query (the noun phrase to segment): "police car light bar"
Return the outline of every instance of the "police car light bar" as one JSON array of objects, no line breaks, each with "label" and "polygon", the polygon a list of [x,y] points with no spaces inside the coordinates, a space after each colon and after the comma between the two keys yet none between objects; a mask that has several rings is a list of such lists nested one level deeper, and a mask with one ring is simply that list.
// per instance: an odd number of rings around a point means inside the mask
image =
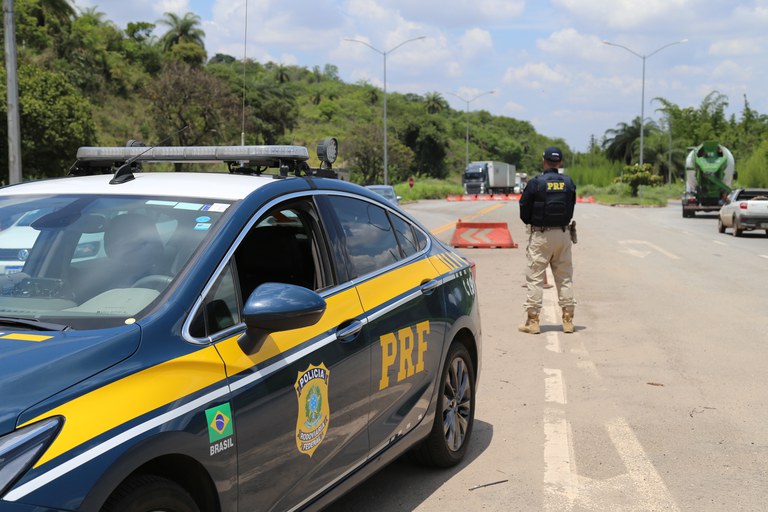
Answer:
[{"label": "police car light bar", "polygon": [[226,162],[241,161],[266,164],[281,159],[301,161],[306,161],[310,158],[308,150],[302,146],[276,145],[264,146],[195,146],[119,147],[80,147],[77,152],[76,160],[84,162],[117,162],[121,161],[152,162],[183,162],[222,161]]}]

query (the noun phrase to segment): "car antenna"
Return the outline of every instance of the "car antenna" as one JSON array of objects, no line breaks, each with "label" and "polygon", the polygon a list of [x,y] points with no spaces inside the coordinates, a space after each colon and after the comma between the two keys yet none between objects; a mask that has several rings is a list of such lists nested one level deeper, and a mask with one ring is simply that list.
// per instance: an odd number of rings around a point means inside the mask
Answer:
[{"label": "car antenna", "polygon": [[[121,184],[135,179],[132,170],[132,164],[139,158],[151,150],[169,141],[173,137],[179,134],[189,128],[189,124],[170,135],[155,145],[151,146],[129,159],[118,168],[109,183],[110,184]],[[128,147],[140,147],[144,144],[135,140],[129,140],[126,145]]]},{"label": "car antenna", "polygon": [[241,134],[241,146],[245,146],[245,114],[246,92],[247,87],[246,82],[247,45],[248,10],[248,0],[245,0],[245,15],[244,26],[243,49],[243,62],[242,105],[242,111],[241,115],[242,119]]}]

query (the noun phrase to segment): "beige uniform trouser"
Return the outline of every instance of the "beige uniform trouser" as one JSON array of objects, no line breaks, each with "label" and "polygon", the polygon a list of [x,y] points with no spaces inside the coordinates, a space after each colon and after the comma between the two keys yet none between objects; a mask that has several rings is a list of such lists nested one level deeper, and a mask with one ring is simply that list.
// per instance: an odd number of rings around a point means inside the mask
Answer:
[{"label": "beige uniform trouser", "polygon": [[572,243],[568,229],[553,228],[543,232],[539,231],[530,232],[526,253],[528,264],[526,273],[527,291],[527,297],[523,307],[527,310],[539,313],[543,302],[543,289],[546,270],[549,265],[553,274],[561,308],[573,308],[576,304],[574,297],[572,279],[573,272],[572,257]]}]

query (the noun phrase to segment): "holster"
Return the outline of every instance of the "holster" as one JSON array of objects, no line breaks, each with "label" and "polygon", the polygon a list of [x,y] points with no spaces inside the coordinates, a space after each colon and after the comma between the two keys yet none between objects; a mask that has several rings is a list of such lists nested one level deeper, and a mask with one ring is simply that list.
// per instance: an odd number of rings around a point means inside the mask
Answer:
[{"label": "holster", "polygon": [[570,232],[570,237],[573,244],[576,244],[578,240],[577,239],[576,223],[575,220],[572,220],[568,227]]}]

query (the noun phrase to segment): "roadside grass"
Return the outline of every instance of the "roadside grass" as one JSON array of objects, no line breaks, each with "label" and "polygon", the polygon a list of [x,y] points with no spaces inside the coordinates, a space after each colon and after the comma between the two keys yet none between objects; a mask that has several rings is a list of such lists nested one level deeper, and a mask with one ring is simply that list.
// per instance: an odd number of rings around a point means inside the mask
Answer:
[{"label": "roadside grass", "polygon": [[460,184],[452,183],[449,181],[430,178],[417,178],[412,189],[407,183],[400,183],[393,185],[397,195],[402,197],[401,201],[415,201],[421,199],[444,199],[447,195],[463,194],[463,188]]},{"label": "roadside grass", "polygon": [[596,187],[591,185],[587,185],[579,188],[578,192],[579,196],[594,197],[595,202],[602,204],[617,205],[658,206],[666,206],[669,201],[680,199],[683,193],[683,184],[671,184],[655,187],[640,186],[638,190],[638,194],[635,198],[631,194],[630,188],[626,185],[622,187],[618,184],[614,184],[604,187]]},{"label": "roadside grass", "polygon": [[[632,197],[628,186],[616,184],[600,187],[589,185],[579,187],[577,195],[585,197],[594,197],[596,203],[614,205],[664,206],[671,200],[680,198],[683,192],[683,185],[679,183],[654,187],[640,186],[637,197]],[[405,202],[423,199],[443,199],[449,195],[461,195],[463,191],[462,185],[448,180],[441,180],[429,178],[417,178],[412,189],[407,182],[394,184],[395,191]]]}]

